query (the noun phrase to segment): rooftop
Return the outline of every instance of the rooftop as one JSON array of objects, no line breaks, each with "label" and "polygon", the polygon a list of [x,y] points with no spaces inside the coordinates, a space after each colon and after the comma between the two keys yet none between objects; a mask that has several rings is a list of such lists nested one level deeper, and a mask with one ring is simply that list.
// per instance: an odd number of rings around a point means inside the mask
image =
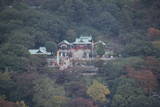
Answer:
[{"label": "rooftop", "polygon": [[69,45],[70,43],[66,40],[64,40],[59,43],[60,44],[64,43]]},{"label": "rooftop", "polygon": [[78,38],[76,38],[75,42],[72,43],[74,44],[91,44],[92,40],[92,36],[81,36]]},{"label": "rooftop", "polygon": [[66,40],[61,41],[58,45],[63,44],[64,43],[68,45],[77,44],[91,44],[92,42],[92,36],[87,36],[81,35],[78,39],[77,37],[73,43],[71,43]]}]

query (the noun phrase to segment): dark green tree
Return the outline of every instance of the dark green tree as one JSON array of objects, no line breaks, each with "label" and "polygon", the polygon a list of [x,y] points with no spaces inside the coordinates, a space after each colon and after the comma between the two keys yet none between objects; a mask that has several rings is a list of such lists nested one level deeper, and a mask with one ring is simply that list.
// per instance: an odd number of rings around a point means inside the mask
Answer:
[{"label": "dark green tree", "polygon": [[45,43],[45,47],[47,48],[47,51],[51,52],[52,56],[53,54],[56,55],[57,48],[57,44],[56,43],[52,41],[49,41]]},{"label": "dark green tree", "polygon": [[97,44],[96,48],[96,52],[101,58],[105,53],[105,46],[103,44],[99,43],[100,44]]}]

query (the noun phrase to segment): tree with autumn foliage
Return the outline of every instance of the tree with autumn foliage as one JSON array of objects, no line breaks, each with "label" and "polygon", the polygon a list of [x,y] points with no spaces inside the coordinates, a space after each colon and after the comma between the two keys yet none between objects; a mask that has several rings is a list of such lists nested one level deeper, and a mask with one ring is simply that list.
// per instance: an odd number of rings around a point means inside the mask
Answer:
[{"label": "tree with autumn foliage", "polygon": [[110,94],[110,90],[105,86],[101,83],[96,80],[94,80],[92,85],[90,86],[89,87],[87,91],[87,94],[95,101],[101,102],[102,103],[110,101],[105,97]]},{"label": "tree with autumn foliage", "polygon": [[160,30],[153,27],[152,27],[148,29],[148,35],[152,38],[154,38],[158,36],[160,37]]},{"label": "tree with autumn foliage", "polygon": [[71,99],[64,96],[54,96],[52,99],[52,103],[53,107],[66,107],[67,103],[68,104],[70,100]]},{"label": "tree with autumn foliage", "polygon": [[157,77],[159,73],[160,75],[160,69],[159,71],[160,63],[160,59],[159,61],[156,57],[152,56],[147,56],[149,57],[145,57],[144,62],[145,60],[145,64],[147,68],[148,69],[149,69],[155,73],[156,75],[157,73]]},{"label": "tree with autumn foliage", "polygon": [[150,94],[154,91],[155,91],[158,86],[158,83],[156,75],[150,70],[146,69],[141,69],[137,71],[133,68],[131,67],[127,67],[127,72],[128,72],[127,76],[134,79],[138,80],[139,86],[143,88],[146,93]]},{"label": "tree with autumn foliage", "polygon": [[2,100],[0,100],[0,107],[19,107],[19,105],[13,102]]}]

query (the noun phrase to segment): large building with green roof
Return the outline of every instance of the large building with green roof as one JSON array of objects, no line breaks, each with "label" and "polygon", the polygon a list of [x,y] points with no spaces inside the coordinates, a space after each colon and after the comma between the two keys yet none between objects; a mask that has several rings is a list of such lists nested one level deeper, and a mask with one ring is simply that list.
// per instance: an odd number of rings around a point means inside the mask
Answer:
[{"label": "large building with green roof", "polygon": [[92,54],[91,56],[92,52],[93,42],[92,36],[85,36],[81,35],[78,39],[77,37],[74,42],[69,42],[66,40],[64,40],[58,44],[58,48],[59,48],[57,55],[58,56],[58,60],[64,59],[64,58],[79,59],[87,58],[91,58]]}]

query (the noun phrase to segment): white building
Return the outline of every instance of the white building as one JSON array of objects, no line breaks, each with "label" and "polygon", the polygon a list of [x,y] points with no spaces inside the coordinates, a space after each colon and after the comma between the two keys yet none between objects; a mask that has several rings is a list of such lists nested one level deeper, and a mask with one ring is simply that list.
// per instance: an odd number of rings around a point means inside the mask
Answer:
[{"label": "white building", "polygon": [[32,55],[51,55],[51,52],[47,52],[47,49],[45,47],[41,47],[38,49],[29,49],[29,53]]}]

